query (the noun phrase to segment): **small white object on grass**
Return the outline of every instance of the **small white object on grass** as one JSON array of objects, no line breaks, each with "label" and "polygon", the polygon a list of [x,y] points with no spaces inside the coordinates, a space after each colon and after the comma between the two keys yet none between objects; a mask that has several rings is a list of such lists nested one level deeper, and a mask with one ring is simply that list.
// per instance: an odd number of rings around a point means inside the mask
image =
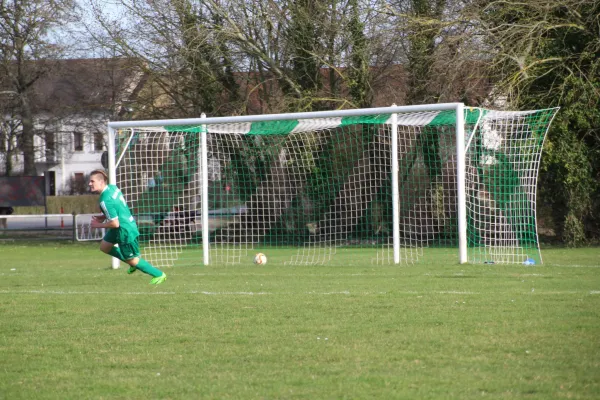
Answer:
[{"label": "small white object on grass", "polygon": [[254,263],[258,265],[263,265],[267,263],[267,258],[265,254],[261,253],[257,253],[254,258]]}]

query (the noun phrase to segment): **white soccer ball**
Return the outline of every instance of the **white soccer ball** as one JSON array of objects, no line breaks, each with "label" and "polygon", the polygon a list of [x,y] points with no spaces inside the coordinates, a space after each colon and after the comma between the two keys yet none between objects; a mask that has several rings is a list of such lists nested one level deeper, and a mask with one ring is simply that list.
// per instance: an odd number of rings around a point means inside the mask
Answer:
[{"label": "white soccer ball", "polygon": [[265,254],[261,253],[257,253],[254,258],[254,263],[258,265],[263,265],[267,263],[267,258]]}]

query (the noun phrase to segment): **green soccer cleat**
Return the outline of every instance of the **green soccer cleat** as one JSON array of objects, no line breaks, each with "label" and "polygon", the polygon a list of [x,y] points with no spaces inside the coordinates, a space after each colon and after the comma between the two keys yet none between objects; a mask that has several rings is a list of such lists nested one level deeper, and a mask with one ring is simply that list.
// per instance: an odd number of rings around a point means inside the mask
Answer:
[{"label": "green soccer cleat", "polygon": [[166,274],[164,272],[162,275],[158,277],[154,277],[150,282],[150,284],[158,285],[159,284],[163,283],[167,278]]},{"label": "green soccer cleat", "polygon": [[137,269],[136,267],[132,266],[130,266],[127,271],[127,274],[133,274]]}]

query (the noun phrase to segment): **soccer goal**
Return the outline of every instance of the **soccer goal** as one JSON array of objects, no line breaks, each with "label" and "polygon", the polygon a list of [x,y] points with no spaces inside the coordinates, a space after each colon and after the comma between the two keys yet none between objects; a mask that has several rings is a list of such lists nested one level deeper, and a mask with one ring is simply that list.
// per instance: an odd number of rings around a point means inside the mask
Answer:
[{"label": "soccer goal", "polygon": [[109,122],[109,179],[121,188],[139,224],[145,257],[158,266],[219,263],[230,264],[251,262],[256,249],[275,248],[288,251],[287,264],[322,264],[331,261],[342,248],[365,248],[375,263],[415,263],[430,249],[456,249],[456,263],[521,263],[528,260],[541,263],[536,224],[536,185],[543,140],[557,109],[508,112],[465,107],[460,103],[303,113],[170,120]]}]

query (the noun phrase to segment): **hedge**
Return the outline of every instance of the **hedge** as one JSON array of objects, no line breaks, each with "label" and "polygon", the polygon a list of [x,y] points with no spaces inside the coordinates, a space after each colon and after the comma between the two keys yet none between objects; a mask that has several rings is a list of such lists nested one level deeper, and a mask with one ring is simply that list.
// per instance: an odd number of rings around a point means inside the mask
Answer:
[{"label": "hedge", "polygon": [[60,214],[62,209],[62,213],[69,214],[77,214],[100,213],[98,202],[98,195],[81,195],[77,196],[47,196],[46,201],[47,213],[43,206],[21,207],[14,207],[14,214],[21,215],[42,214],[46,213],[51,214]]}]

